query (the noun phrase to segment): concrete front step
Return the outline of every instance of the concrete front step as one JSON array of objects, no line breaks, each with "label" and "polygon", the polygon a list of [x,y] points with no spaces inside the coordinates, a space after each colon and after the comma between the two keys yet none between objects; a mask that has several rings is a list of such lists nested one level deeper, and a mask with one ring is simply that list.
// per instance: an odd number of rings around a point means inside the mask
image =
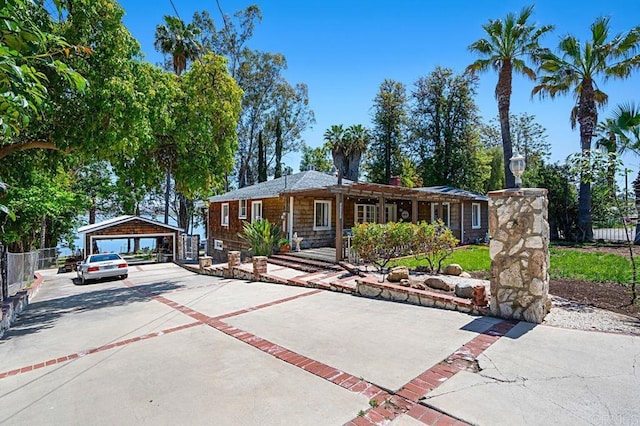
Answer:
[{"label": "concrete front step", "polygon": [[270,257],[269,261],[276,259],[302,265],[314,267],[318,268],[318,270],[328,270],[339,271],[343,268],[333,263],[326,262],[319,260],[303,258],[303,257],[287,254],[275,254]]}]

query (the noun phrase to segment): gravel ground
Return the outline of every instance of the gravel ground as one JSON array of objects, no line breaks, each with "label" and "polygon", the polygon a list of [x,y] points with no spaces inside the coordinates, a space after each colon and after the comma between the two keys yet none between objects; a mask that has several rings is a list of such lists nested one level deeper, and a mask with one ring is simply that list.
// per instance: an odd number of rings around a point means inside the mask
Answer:
[{"label": "gravel ground", "polygon": [[[640,319],[606,310],[556,296],[550,295],[552,302],[552,310],[546,317],[543,324],[556,327],[630,334],[636,334],[640,335]],[[454,284],[461,282],[480,282],[486,286],[488,295],[490,284],[488,280],[480,280],[472,278],[465,278],[454,276],[439,275],[438,277]]]},{"label": "gravel ground", "polygon": [[640,321],[636,318],[597,308],[577,302],[551,295],[552,302],[553,306],[551,311],[546,317],[543,324],[565,328],[632,334],[636,334],[640,335]]}]

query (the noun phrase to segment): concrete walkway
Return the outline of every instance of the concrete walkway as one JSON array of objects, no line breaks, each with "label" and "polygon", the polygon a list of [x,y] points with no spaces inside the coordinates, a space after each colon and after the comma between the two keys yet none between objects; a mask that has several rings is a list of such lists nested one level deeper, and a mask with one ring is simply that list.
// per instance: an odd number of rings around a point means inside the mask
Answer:
[{"label": "concrete walkway", "polygon": [[640,424],[640,407],[636,404],[640,386],[640,337],[560,329],[472,316],[460,313],[368,299],[322,290],[199,276],[171,264],[133,266],[128,280],[100,282],[83,286],[74,285],[71,275],[47,271],[39,295],[0,342],[0,424],[236,424],[245,425],[435,424]]}]

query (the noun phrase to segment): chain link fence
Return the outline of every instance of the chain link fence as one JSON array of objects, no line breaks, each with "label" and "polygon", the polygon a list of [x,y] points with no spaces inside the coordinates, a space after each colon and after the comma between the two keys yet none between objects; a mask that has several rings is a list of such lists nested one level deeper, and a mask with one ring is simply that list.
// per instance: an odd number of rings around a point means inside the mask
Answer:
[{"label": "chain link fence", "polygon": [[6,298],[14,295],[18,292],[27,287],[34,279],[34,275],[37,270],[48,269],[56,266],[58,257],[58,252],[56,248],[47,248],[24,253],[16,253],[4,252],[3,262],[6,267],[6,273],[4,273],[4,267],[2,275],[3,298]]}]

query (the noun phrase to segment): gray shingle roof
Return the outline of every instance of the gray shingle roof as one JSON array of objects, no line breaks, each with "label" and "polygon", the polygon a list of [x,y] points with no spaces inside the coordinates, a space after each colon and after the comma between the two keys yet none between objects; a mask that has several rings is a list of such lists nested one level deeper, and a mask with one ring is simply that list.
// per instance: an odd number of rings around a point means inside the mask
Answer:
[{"label": "gray shingle roof", "polygon": [[483,195],[468,191],[447,186],[433,186],[429,187],[414,188],[414,189],[425,192],[432,192],[450,195],[455,196],[460,196],[473,197],[474,200],[479,201],[488,201],[488,197]]},{"label": "gray shingle roof", "polygon": [[[270,180],[212,197],[208,200],[211,202],[219,202],[246,199],[257,199],[277,197],[283,193],[290,192],[313,189],[318,189],[333,185],[337,185],[337,177],[332,175],[316,171],[307,171]],[[354,182],[344,179],[342,183],[346,185]]]}]

